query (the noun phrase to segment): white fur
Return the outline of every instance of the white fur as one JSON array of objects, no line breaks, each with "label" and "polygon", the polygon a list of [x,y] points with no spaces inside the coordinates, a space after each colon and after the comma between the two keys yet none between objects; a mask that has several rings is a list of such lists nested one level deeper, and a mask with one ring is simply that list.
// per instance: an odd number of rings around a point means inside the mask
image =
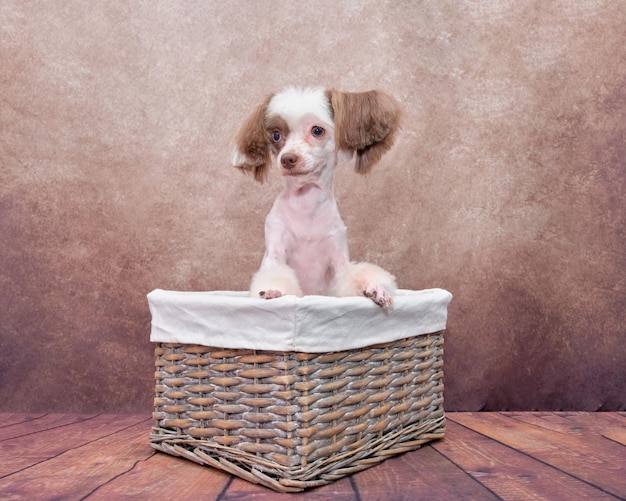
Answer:
[{"label": "white fur", "polygon": [[303,294],[299,286],[299,282],[294,270],[286,264],[278,263],[267,269],[260,269],[253,277],[250,287],[250,291],[255,291],[252,295],[257,298],[262,291],[264,298],[269,299],[283,295],[291,295],[302,296]]},{"label": "white fur", "polygon": [[332,294],[340,297],[345,296],[351,296],[355,295],[355,291],[362,291],[363,295],[371,298],[378,303],[383,302],[386,304],[392,302],[392,298],[396,291],[396,286],[395,279],[385,270],[376,265],[369,263],[362,262],[360,263],[351,263],[351,266],[336,275],[332,290]]},{"label": "white fur", "polygon": [[275,95],[270,102],[267,111],[268,115],[277,115],[282,117],[288,121],[296,121],[303,116],[310,114],[327,123],[332,123],[332,111],[325,94],[325,90],[321,88],[303,88],[290,87]]}]

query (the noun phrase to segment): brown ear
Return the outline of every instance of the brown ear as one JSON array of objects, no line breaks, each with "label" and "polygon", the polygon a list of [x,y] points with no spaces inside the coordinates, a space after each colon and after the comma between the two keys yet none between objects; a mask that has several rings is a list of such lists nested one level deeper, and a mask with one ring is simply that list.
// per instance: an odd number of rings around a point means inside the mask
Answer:
[{"label": "brown ear", "polygon": [[401,111],[398,102],[390,96],[378,90],[359,93],[346,93],[333,90],[328,90],[327,95],[334,113],[335,135],[339,149],[356,151],[356,171],[363,174],[368,172],[371,168],[394,143],[396,132],[399,128]]},{"label": "brown ear", "polygon": [[269,96],[264,102],[257,107],[254,111],[246,120],[237,132],[235,139],[235,146],[232,156],[232,162],[234,166],[246,173],[252,173],[256,181],[263,183],[267,176],[267,172],[271,166],[270,145],[266,130],[264,125],[265,115],[269,102],[272,96]]}]

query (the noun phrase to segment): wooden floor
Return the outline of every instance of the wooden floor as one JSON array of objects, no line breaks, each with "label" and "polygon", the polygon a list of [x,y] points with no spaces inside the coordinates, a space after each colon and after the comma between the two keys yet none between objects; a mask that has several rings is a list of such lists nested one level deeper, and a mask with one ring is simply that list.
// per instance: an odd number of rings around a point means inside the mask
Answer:
[{"label": "wooden floor", "polygon": [[330,500],[448,500],[607,499],[626,499],[626,413],[508,413],[447,413],[446,438],[412,452],[392,458],[374,467],[320,488],[297,494],[279,494],[213,469],[155,451],[149,446],[148,437],[152,422],[148,415],[45,415],[0,414],[0,499],[99,500],[129,499],[146,500],[277,500],[286,498]]}]

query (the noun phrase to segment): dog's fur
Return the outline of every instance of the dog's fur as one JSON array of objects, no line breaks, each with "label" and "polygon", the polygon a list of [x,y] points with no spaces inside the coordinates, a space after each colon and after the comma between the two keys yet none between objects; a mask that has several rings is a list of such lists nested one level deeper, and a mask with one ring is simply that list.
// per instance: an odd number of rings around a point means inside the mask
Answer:
[{"label": "dog's fur", "polygon": [[235,167],[252,174],[259,183],[265,180],[272,163],[276,162],[285,181],[285,188],[277,197],[265,223],[266,251],[260,268],[253,278],[249,293],[255,297],[274,298],[289,294],[300,296],[307,294],[342,296],[365,295],[384,308],[391,305],[396,286],[394,277],[378,266],[368,263],[350,263],[345,226],[339,214],[333,192],[333,181],[336,164],[352,159],[356,151],[355,169],[365,175],[393,144],[395,134],[399,127],[400,109],[395,99],[379,91],[347,93],[317,88],[289,88],[270,96],[254,110],[238,132],[232,162]]}]

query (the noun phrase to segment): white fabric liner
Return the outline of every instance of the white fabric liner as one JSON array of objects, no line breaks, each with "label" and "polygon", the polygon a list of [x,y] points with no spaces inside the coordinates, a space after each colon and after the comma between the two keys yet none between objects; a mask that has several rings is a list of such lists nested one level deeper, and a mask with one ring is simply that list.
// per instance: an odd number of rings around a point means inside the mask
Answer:
[{"label": "white fabric liner", "polygon": [[147,295],[152,319],[150,341],[155,342],[193,344],[225,348],[304,352],[313,353],[343,351],[440,331],[446,327],[448,305],[453,296],[442,288],[417,291],[398,289],[392,307],[383,309],[365,297],[289,296],[268,300],[247,297],[249,293],[231,291],[185,292],[156,289]]}]

